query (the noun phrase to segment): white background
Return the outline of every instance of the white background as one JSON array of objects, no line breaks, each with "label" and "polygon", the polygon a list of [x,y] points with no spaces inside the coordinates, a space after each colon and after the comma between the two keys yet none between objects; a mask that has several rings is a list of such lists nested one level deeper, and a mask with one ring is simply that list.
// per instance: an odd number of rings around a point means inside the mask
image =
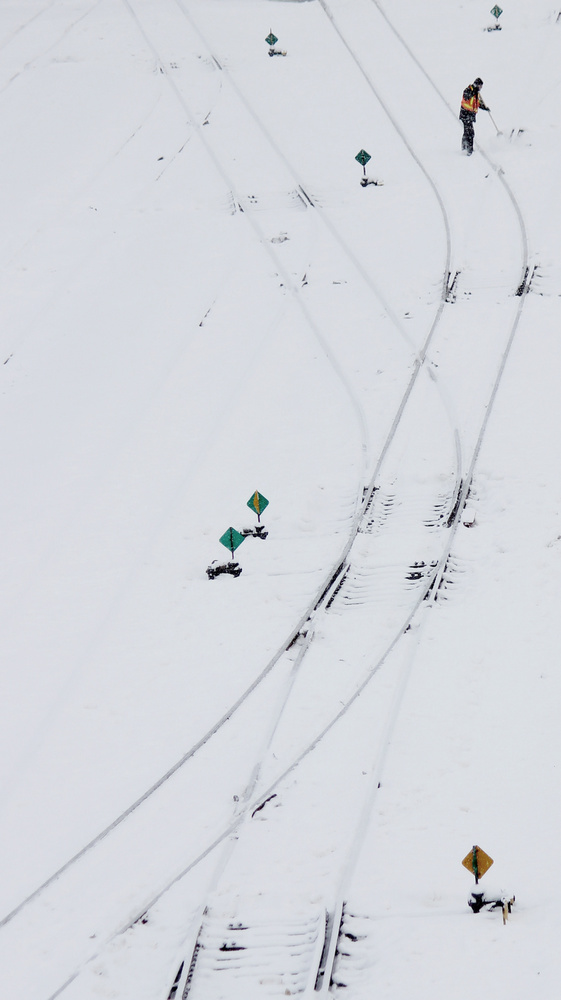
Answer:
[{"label": "white background", "polygon": [[[193,978],[191,998],[283,996],[304,989],[314,957],[303,952],[296,980],[287,979],[286,927],[315,927],[342,899],[355,938],[335,966],[333,991],[350,1000],[467,1000],[475,995],[552,1000],[559,992],[559,705],[561,265],[559,11],[546,0],[509,0],[496,32],[486,4],[475,0],[309,0],[2,0],[0,7],[0,254],[1,682],[0,715],[0,981],[9,1000],[166,999],[179,965],[191,953],[206,905],[220,935],[230,919],[246,921],[254,964],[221,984],[210,960]],[[235,554],[244,572],[208,581],[206,566],[229,556],[218,540],[226,529],[256,523],[245,503],[256,489],[268,498],[266,542],[248,538]],[[517,895],[507,926],[497,910],[473,916],[466,903],[474,881],[460,861],[478,843],[496,862],[480,886],[491,896]],[[493,118],[479,112],[474,156],[460,154],[459,104],[463,88],[479,75]],[[203,746],[111,832],[49,881],[211,733]],[[352,541],[342,588],[303,625]],[[461,481],[474,522],[446,527]],[[362,147],[371,154],[366,189],[355,156]],[[363,489],[376,485],[369,516],[361,521]],[[285,56],[269,57],[265,38],[272,29]],[[259,934],[271,924],[273,941],[263,948]],[[227,722],[217,724],[262,676]],[[530,292],[516,296],[527,266]],[[440,590],[427,591],[438,564]],[[455,291],[443,302],[449,272]]]}]

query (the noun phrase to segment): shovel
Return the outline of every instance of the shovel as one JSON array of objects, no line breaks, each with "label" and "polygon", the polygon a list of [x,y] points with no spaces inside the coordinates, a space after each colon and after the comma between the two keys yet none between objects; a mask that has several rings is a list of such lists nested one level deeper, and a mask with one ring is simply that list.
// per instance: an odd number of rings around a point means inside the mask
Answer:
[{"label": "shovel", "polygon": [[489,110],[487,108],[489,115],[489,116],[496,130],[497,136],[502,136],[503,134],[498,128],[498,127]]}]

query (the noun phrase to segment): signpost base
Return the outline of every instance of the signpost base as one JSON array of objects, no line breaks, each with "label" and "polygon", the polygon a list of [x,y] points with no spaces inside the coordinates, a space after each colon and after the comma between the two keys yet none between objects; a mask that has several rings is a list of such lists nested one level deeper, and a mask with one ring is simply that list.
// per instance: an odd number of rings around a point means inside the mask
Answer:
[{"label": "signpost base", "polygon": [[264,539],[266,539],[268,535],[268,532],[265,528],[265,524],[259,524],[253,527],[246,527],[241,529],[241,534],[245,537],[249,536]]},{"label": "signpost base", "polygon": [[506,896],[496,899],[486,899],[484,892],[472,892],[472,898],[467,902],[473,913],[479,913],[483,908],[494,909],[501,908],[503,915],[503,924],[505,924],[511,911],[515,900],[515,896],[510,897]]},{"label": "signpost base", "polygon": [[241,574],[242,568],[238,562],[234,561],[224,564],[219,564],[217,560],[216,560],[208,566],[206,571],[207,575],[210,580],[220,575],[225,574],[231,575],[237,577]]}]

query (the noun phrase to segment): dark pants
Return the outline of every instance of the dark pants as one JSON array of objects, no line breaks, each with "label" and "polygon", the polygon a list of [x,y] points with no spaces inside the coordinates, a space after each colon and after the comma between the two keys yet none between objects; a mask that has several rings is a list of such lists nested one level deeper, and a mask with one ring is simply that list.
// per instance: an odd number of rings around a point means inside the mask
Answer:
[{"label": "dark pants", "polygon": [[462,150],[471,155],[473,151],[474,135],[475,114],[462,110],[460,113],[459,117],[462,122],[464,129],[462,140]]}]

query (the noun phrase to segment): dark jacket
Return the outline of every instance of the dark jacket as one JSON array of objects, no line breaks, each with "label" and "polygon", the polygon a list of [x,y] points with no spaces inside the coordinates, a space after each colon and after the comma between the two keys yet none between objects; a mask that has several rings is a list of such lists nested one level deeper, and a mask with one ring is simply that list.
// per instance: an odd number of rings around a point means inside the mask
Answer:
[{"label": "dark jacket", "polygon": [[478,109],[489,110],[480,95],[479,89],[471,83],[464,91],[462,99],[460,113],[459,117],[474,121],[477,113]]}]

